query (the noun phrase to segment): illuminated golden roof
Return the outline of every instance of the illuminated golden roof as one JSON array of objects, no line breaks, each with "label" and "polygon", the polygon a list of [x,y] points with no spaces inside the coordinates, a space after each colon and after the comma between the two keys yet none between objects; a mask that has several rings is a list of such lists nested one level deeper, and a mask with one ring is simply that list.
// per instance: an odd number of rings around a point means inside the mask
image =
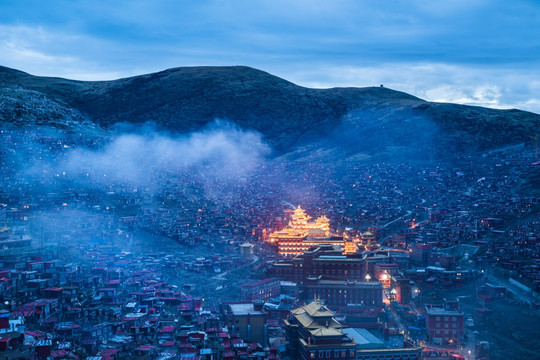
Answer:
[{"label": "illuminated golden roof", "polygon": [[311,216],[307,215],[303,209],[299,206],[294,211],[288,224],[283,230],[274,232],[270,236],[271,239],[277,239],[291,237],[291,236],[298,237],[310,236],[319,237],[326,237],[330,236],[330,221],[324,214],[313,221],[310,222]]},{"label": "illuminated golden roof", "polygon": [[348,241],[344,243],[343,250],[343,254],[353,254],[357,252],[357,247],[355,243],[351,241]]}]

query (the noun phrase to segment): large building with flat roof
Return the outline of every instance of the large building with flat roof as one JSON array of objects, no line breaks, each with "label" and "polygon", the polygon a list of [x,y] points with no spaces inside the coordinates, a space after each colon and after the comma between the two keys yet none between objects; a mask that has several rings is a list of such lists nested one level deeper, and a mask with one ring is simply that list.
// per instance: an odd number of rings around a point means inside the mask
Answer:
[{"label": "large building with flat roof", "polygon": [[266,316],[263,310],[264,301],[260,300],[255,300],[252,302],[224,303],[224,308],[223,310],[227,326],[231,331],[239,334],[241,338],[247,341],[260,343],[261,345],[265,345],[265,324]]},{"label": "large building with flat roof", "polygon": [[435,305],[429,304],[425,306],[426,314],[426,330],[428,334],[428,338],[432,343],[440,345],[462,343],[464,339],[464,315],[459,306],[459,301],[456,299],[445,299],[445,303],[442,305]]},{"label": "large building with flat roof", "polygon": [[280,295],[281,291],[281,283],[279,279],[274,278],[270,278],[257,281],[250,282],[240,285],[240,289],[243,295],[244,300],[248,301],[257,300],[262,300],[267,301]]},{"label": "large building with flat roof", "polygon": [[369,360],[381,359],[390,360],[414,360],[421,359],[422,351],[422,347],[405,347],[404,337],[400,334],[384,334],[378,330],[369,330],[362,328],[345,328],[341,330],[357,344],[356,359]]},{"label": "large building with flat roof", "polygon": [[339,306],[349,306],[383,308],[383,296],[382,285],[379,281],[367,282],[337,280],[321,280],[314,278],[306,283],[306,295],[308,299],[313,299],[318,298],[324,300],[326,304],[332,307]]},{"label": "large building with flat roof", "polygon": [[272,265],[272,271],[275,276],[299,283],[304,283],[309,276],[322,276],[322,278],[329,280],[350,280],[363,281],[365,278],[365,262],[364,257],[360,254],[351,254],[343,255],[341,248],[330,245],[320,245],[307,250],[292,259],[284,261],[276,262]]}]

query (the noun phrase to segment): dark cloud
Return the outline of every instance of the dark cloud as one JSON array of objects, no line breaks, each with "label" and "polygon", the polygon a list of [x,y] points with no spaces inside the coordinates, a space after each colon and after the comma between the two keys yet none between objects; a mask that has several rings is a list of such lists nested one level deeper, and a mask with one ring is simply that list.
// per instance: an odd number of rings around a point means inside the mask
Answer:
[{"label": "dark cloud", "polygon": [[[501,96],[495,106],[523,107],[540,112],[536,91],[512,96],[514,79],[527,78],[524,89],[536,89],[540,79],[535,69],[540,68],[540,2],[522,0],[514,1],[460,0],[443,2],[415,1],[284,1],[229,1],[211,0],[192,2],[178,1],[120,1],[112,3],[88,1],[49,1],[8,1],[0,3],[0,63],[40,75],[53,75],[84,79],[108,79],[188,65],[247,65],[263,69],[303,84],[318,83],[322,86],[351,85],[349,79],[340,76],[340,71],[328,75],[318,72],[345,68],[370,70],[382,74],[375,82],[381,82],[392,76],[400,77],[405,67],[429,65],[450,67],[457,69],[427,83],[422,74],[409,76],[419,90],[415,95],[426,95],[453,82],[459,83],[463,73],[476,76],[469,79],[469,85],[480,82],[485,86],[500,89]],[[357,77],[352,85],[374,85]],[[474,71],[479,67],[484,78],[479,80]],[[502,78],[497,76],[498,70],[510,74]],[[491,101],[483,105],[494,106]],[[334,81],[324,81],[331,76]]]}]

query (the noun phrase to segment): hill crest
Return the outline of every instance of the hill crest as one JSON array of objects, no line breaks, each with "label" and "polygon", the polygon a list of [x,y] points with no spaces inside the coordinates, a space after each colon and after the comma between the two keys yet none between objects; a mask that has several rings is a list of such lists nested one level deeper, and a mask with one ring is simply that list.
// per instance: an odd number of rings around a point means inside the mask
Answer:
[{"label": "hill crest", "polygon": [[[368,150],[373,153],[391,148],[417,148],[418,143],[427,141],[424,132],[433,138],[428,139],[456,151],[470,151],[526,141],[528,135],[534,133],[540,124],[540,115],[517,110],[498,110],[454,104],[428,102],[408,94],[383,87],[313,89],[300,86],[263,71],[245,66],[206,66],[173,68],[154,73],[107,81],[80,81],[51,77],[40,77],[0,66],[0,89],[19,87],[38,93],[50,100],[70,107],[84,118],[106,128],[118,123],[138,124],[152,122],[170,131],[184,133],[199,129],[218,118],[228,119],[243,128],[259,131],[278,152],[285,153],[307,144],[323,144],[340,147],[347,145],[346,154]],[[17,114],[3,111],[1,121],[15,123]],[[357,143],[356,138],[370,144],[367,150]],[[443,152],[439,145],[433,145],[433,151]],[[339,138],[339,132],[347,133],[343,142]],[[336,139],[334,144],[329,144],[329,136]],[[383,140],[373,142],[373,136]],[[415,141],[402,141],[404,137]]]}]

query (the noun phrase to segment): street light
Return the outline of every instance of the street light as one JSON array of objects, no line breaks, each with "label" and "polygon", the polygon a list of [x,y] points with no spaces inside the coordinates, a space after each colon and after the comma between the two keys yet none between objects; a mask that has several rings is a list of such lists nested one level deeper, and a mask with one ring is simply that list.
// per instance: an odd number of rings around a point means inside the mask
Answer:
[{"label": "street light", "polygon": [[368,274],[366,274],[365,278],[366,282],[369,282],[371,278],[372,277]]}]

